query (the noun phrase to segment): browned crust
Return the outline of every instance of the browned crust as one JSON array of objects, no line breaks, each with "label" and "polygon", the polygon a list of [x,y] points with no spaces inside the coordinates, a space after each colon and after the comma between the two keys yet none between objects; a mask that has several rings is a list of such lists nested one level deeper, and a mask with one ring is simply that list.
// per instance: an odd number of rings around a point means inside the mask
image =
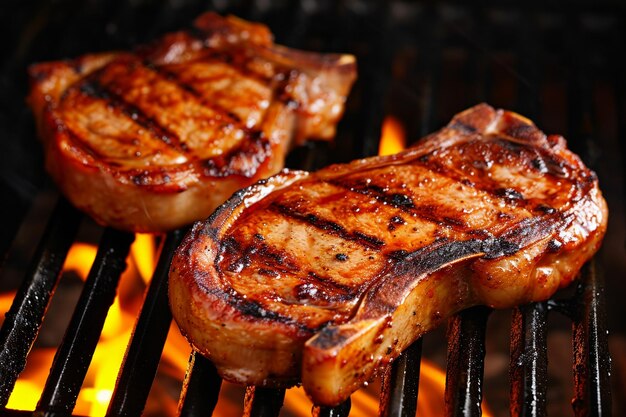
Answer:
[{"label": "browned crust", "polygon": [[[314,333],[309,329],[289,320],[269,313],[264,317],[263,311],[223,286],[212,257],[218,253],[222,235],[242,212],[257,200],[277,189],[286,187],[299,179],[306,177],[308,173],[295,171],[285,171],[279,174],[236,193],[210,217],[209,223],[196,223],[177,250],[177,256],[173,259],[170,271],[169,298],[172,310],[186,336],[193,341],[196,348],[212,359],[216,366],[226,365],[228,357],[235,351],[239,352],[252,369],[263,374],[261,378],[254,378],[254,384],[291,385],[297,382],[300,357],[294,355],[300,345]],[[267,325],[263,338],[257,338],[247,333],[248,326],[259,326]],[[227,372],[225,376],[241,382],[249,382],[247,375],[238,376]],[[206,332],[206,323],[213,323],[214,331]]]}]

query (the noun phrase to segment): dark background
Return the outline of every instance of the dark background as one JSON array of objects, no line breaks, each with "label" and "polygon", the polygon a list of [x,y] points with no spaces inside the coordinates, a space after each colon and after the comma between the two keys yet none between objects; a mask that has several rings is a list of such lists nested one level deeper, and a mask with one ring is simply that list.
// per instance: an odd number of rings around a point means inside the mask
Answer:
[{"label": "dark background", "polygon": [[[195,16],[209,9],[267,23],[279,43],[303,49],[354,53],[359,63],[359,78],[350,97],[334,144],[318,144],[295,150],[287,161],[290,166],[309,169],[376,154],[382,121],[386,115],[394,115],[403,123],[410,143],[443,125],[457,112],[482,101],[529,116],[544,132],[564,134],[570,147],[597,173],[611,213],[605,243],[596,260],[606,280],[608,324],[613,362],[614,415],[626,415],[626,302],[626,274],[624,188],[625,171],[623,138],[626,128],[626,7],[620,1],[517,1],[456,2],[303,0],[299,1],[199,1],[185,0],[81,1],[61,0],[57,1],[5,1],[1,2],[0,85],[0,193],[3,202],[0,250],[4,255],[37,194],[54,187],[43,171],[41,150],[35,134],[32,116],[24,101],[28,91],[26,68],[32,62],[70,58],[88,52],[130,48],[166,32],[188,27]],[[571,385],[570,322],[551,316],[549,342],[551,390],[549,397],[550,415],[572,415],[568,407]],[[484,394],[495,410],[505,409],[508,392],[500,381],[507,376],[509,312],[500,312],[490,320]],[[425,342],[425,355],[445,365],[445,342],[436,334]]]}]

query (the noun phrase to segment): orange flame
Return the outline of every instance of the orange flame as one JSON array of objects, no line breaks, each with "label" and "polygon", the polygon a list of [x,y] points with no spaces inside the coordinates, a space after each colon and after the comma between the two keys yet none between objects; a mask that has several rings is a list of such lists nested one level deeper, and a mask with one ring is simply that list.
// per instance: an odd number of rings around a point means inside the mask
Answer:
[{"label": "orange flame", "polygon": [[[129,267],[122,275],[120,283],[120,291],[109,311],[96,349],[82,389],[79,395],[74,413],[81,415],[103,416],[106,411],[136,318],[139,313],[141,298],[135,302],[123,302],[125,289],[140,286],[141,290],[132,292],[139,299],[154,270],[156,253],[153,237],[148,235],[138,235],[127,260]],[[54,348],[35,348],[29,356],[26,368],[18,380],[7,405],[8,408],[22,410],[34,410],[49,371],[55,352]],[[85,281],[96,255],[97,249],[94,245],[77,242],[70,249],[63,267],[63,273],[72,272]],[[6,312],[9,307],[15,294],[3,294],[0,298],[0,308]]]},{"label": "orange flame", "polygon": [[8,293],[0,294],[0,313],[1,311],[3,313],[0,317],[0,324],[2,324],[4,319],[4,313],[6,313],[9,309],[12,304],[14,298],[16,293],[17,292],[13,291]]},{"label": "orange flame", "polygon": [[[420,367],[420,376],[417,415],[422,416],[431,416],[433,417],[446,415],[445,410],[445,399],[444,399],[446,375],[444,371],[436,365],[425,359],[422,359]],[[482,416],[487,417],[493,417],[485,401],[482,401]]]},{"label": "orange flame", "polygon": [[[54,356],[55,350],[51,348],[38,348],[33,350],[28,357],[28,361],[26,367],[17,381],[7,404],[8,408],[20,410],[34,410],[36,406],[42,390],[47,378]],[[96,249],[93,245],[89,245],[84,243],[75,243],[70,249],[67,257],[63,266],[63,271],[71,271],[75,273],[84,280],[86,278],[92,263],[96,256]],[[5,294],[0,297],[0,305],[3,311],[8,311],[16,293]]]},{"label": "orange flame", "polygon": [[84,281],[86,279],[90,269],[96,257],[97,249],[94,245],[79,242],[73,244],[69,251],[63,267],[63,272],[71,271],[75,273]]},{"label": "orange flame", "polygon": [[378,155],[389,155],[397,153],[401,151],[405,148],[405,143],[406,143],[404,130],[399,120],[392,116],[387,116],[383,122]]},{"label": "orange flame", "polygon": [[[108,313],[101,336],[74,410],[74,414],[98,417],[105,415],[135,322],[140,310],[146,286],[150,280],[156,264],[157,253],[154,235],[137,235],[127,260],[129,266],[121,277],[119,293]],[[7,407],[12,409],[31,410],[35,408],[50,368],[55,352],[55,348],[34,348],[29,357],[27,367],[18,380]],[[444,415],[445,372],[422,358],[418,402],[418,415],[432,417]],[[182,381],[185,374],[191,349],[189,344],[176,325],[172,323],[162,354],[159,373],[170,379]],[[84,243],[75,243],[70,250],[64,266],[64,272],[72,271],[85,281],[96,255],[97,247]],[[379,406],[378,395],[374,388],[370,387],[355,392],[351,398],[351,416],[361,417],[377,415]],[[242,403],[240,394],[243,388],[224,382],[214,416],[226,416],[240,414]],[[301,386],[287,390],[283,406],[287,414],[299,416],[311,416],[312,405]],[[396,152],[403,148],[404,138],[402,127],[394,118],[386,118],[381,145],[381,154]],[[167,398],[166,389],[156,384],[153,390],[157,399],[152,405],[148,404],[146,409],[157,415],[171,416],[176,414],[176,398]],[[15,293],[0,294],[0,312],[8,310]],[[483,405],[483,416],[491,417],[487,409]]]},{"label": "orange flame", "polygon": [[156,265],[157,254],[154,235],[137,233],[135,237],[135,241],[131,247],[131,255],[134,263],[143,281],[147,284],[150,280]]}]

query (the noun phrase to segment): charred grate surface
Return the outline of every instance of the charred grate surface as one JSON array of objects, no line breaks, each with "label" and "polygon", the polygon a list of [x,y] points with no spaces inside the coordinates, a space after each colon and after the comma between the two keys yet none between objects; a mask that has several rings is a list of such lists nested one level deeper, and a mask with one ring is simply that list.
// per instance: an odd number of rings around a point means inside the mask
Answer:
[{"label": "charred grate surface", "polygon": [[[626,130],[626,62],[622,49],[626,42],[626,7],[619,1],[569,2],[566,11],[542,2],[515,3],[486,1],[472,7],[460,1],[437,2],[324,0],[303,1],[217,0],[206,2],[187,0],[90,1],[64,0],[53,3],[12,0],[0,4],[1,15],[10,17],[0,30],[7,40],[0,47],[5,60],[0,67],[0,187],[3,196],[12,201],[2,221],[0,248],[2,263],[28,206],[39,191],[50,187],[43,172],[40,145],[35,138],[32,117],[22,104],[27,92],[25,66],[32,62],[76,56],[87,52],[130,48],[168,31],[186,27],[199,13],[210,9],[269,24],[279,43],[305,49],[355,53],[359,64],[359,77],[349,101],[334,144],[310,144],[292,151],[287,166],[308,169],[376,154],[383,119],[389,114],[401,120],[410,141],[439,128],[453,114],[480,101],[520,112],[536,121],[546,132],[565,132],[570,147],[598,172],[613,216],[623,216],[623,211],[614,211],[616,195],[626,175],[618,160],[625,152],[617,137]],[[612,412],[607,326],[603,270],[610,276],[623,277],[625,270],[602,264],[603,252],[583,270],[574,294],[517,308],[512,312],[510,342],[510,409],[513,416],[546,416],[548,407],[548,350],[549,318],[559,315],[571,322],[573,346],[573,414],[577,416],[609,416]],[[7,409],[6,404],[35,340],[57,284],[63,262],[83,218],[65,200],[59,199],[0,331],[0,415],[19,416],[34,413]],[[97,257],[54,363],[37,408],[37,415],[70,415],[118,283],[132,235],[105,230]],[[174,249],[184,234],[181,229],[163,238],[159,260],[144,300],[108,409],[109,416],[139,416],[144,409],[171,321],[166,292],[167,271]],[[509,337],[489,334],[487,327],[493,312],[479,306],[455,316],[448,325],[446,416],[480,416],[484,388],[484,365],[489,337]],[[384,373],[380,398],[380,416],[413,416],[416,412],[423,341],[419,339]],[[218,402],[222,382],[209,360],[192,353],[180,398],[179,416],[211,416]],[[285,391],[249,387],[242,402],[245,416],[274,416],[280,413]],[[349,416],[351,401],[335,408],[313,408],[313,416]]]}]

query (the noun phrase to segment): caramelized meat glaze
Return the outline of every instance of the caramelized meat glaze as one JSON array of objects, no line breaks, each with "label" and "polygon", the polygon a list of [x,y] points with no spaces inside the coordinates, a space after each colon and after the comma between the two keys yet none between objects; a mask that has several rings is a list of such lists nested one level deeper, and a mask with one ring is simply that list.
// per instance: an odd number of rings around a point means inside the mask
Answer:
[{"label": "caramelized meat glaze", "polygon": [[478,304],[504,308],[549,298],[557,289],[568,285],[599,247],[606,228],[607,209],[595,175],[567,147],[561,135],[546,136],[528,120],[514,113],[479,105],[455,116],[447,127],[421,140],[416,146],[395,155],[358,160],[348,164],[331,166],[315,173],[288,170],[235,194],[205,222],[197,223],[177,251],[170,272],[170,300],[175,319],[194,347],[213,361],[224,378],[241,383],[268,386],[290,385],[301,381],[307,393],[317,404],[332,405],[340,403],[381,367],[389,363],[422,334],[460,310]]}]

